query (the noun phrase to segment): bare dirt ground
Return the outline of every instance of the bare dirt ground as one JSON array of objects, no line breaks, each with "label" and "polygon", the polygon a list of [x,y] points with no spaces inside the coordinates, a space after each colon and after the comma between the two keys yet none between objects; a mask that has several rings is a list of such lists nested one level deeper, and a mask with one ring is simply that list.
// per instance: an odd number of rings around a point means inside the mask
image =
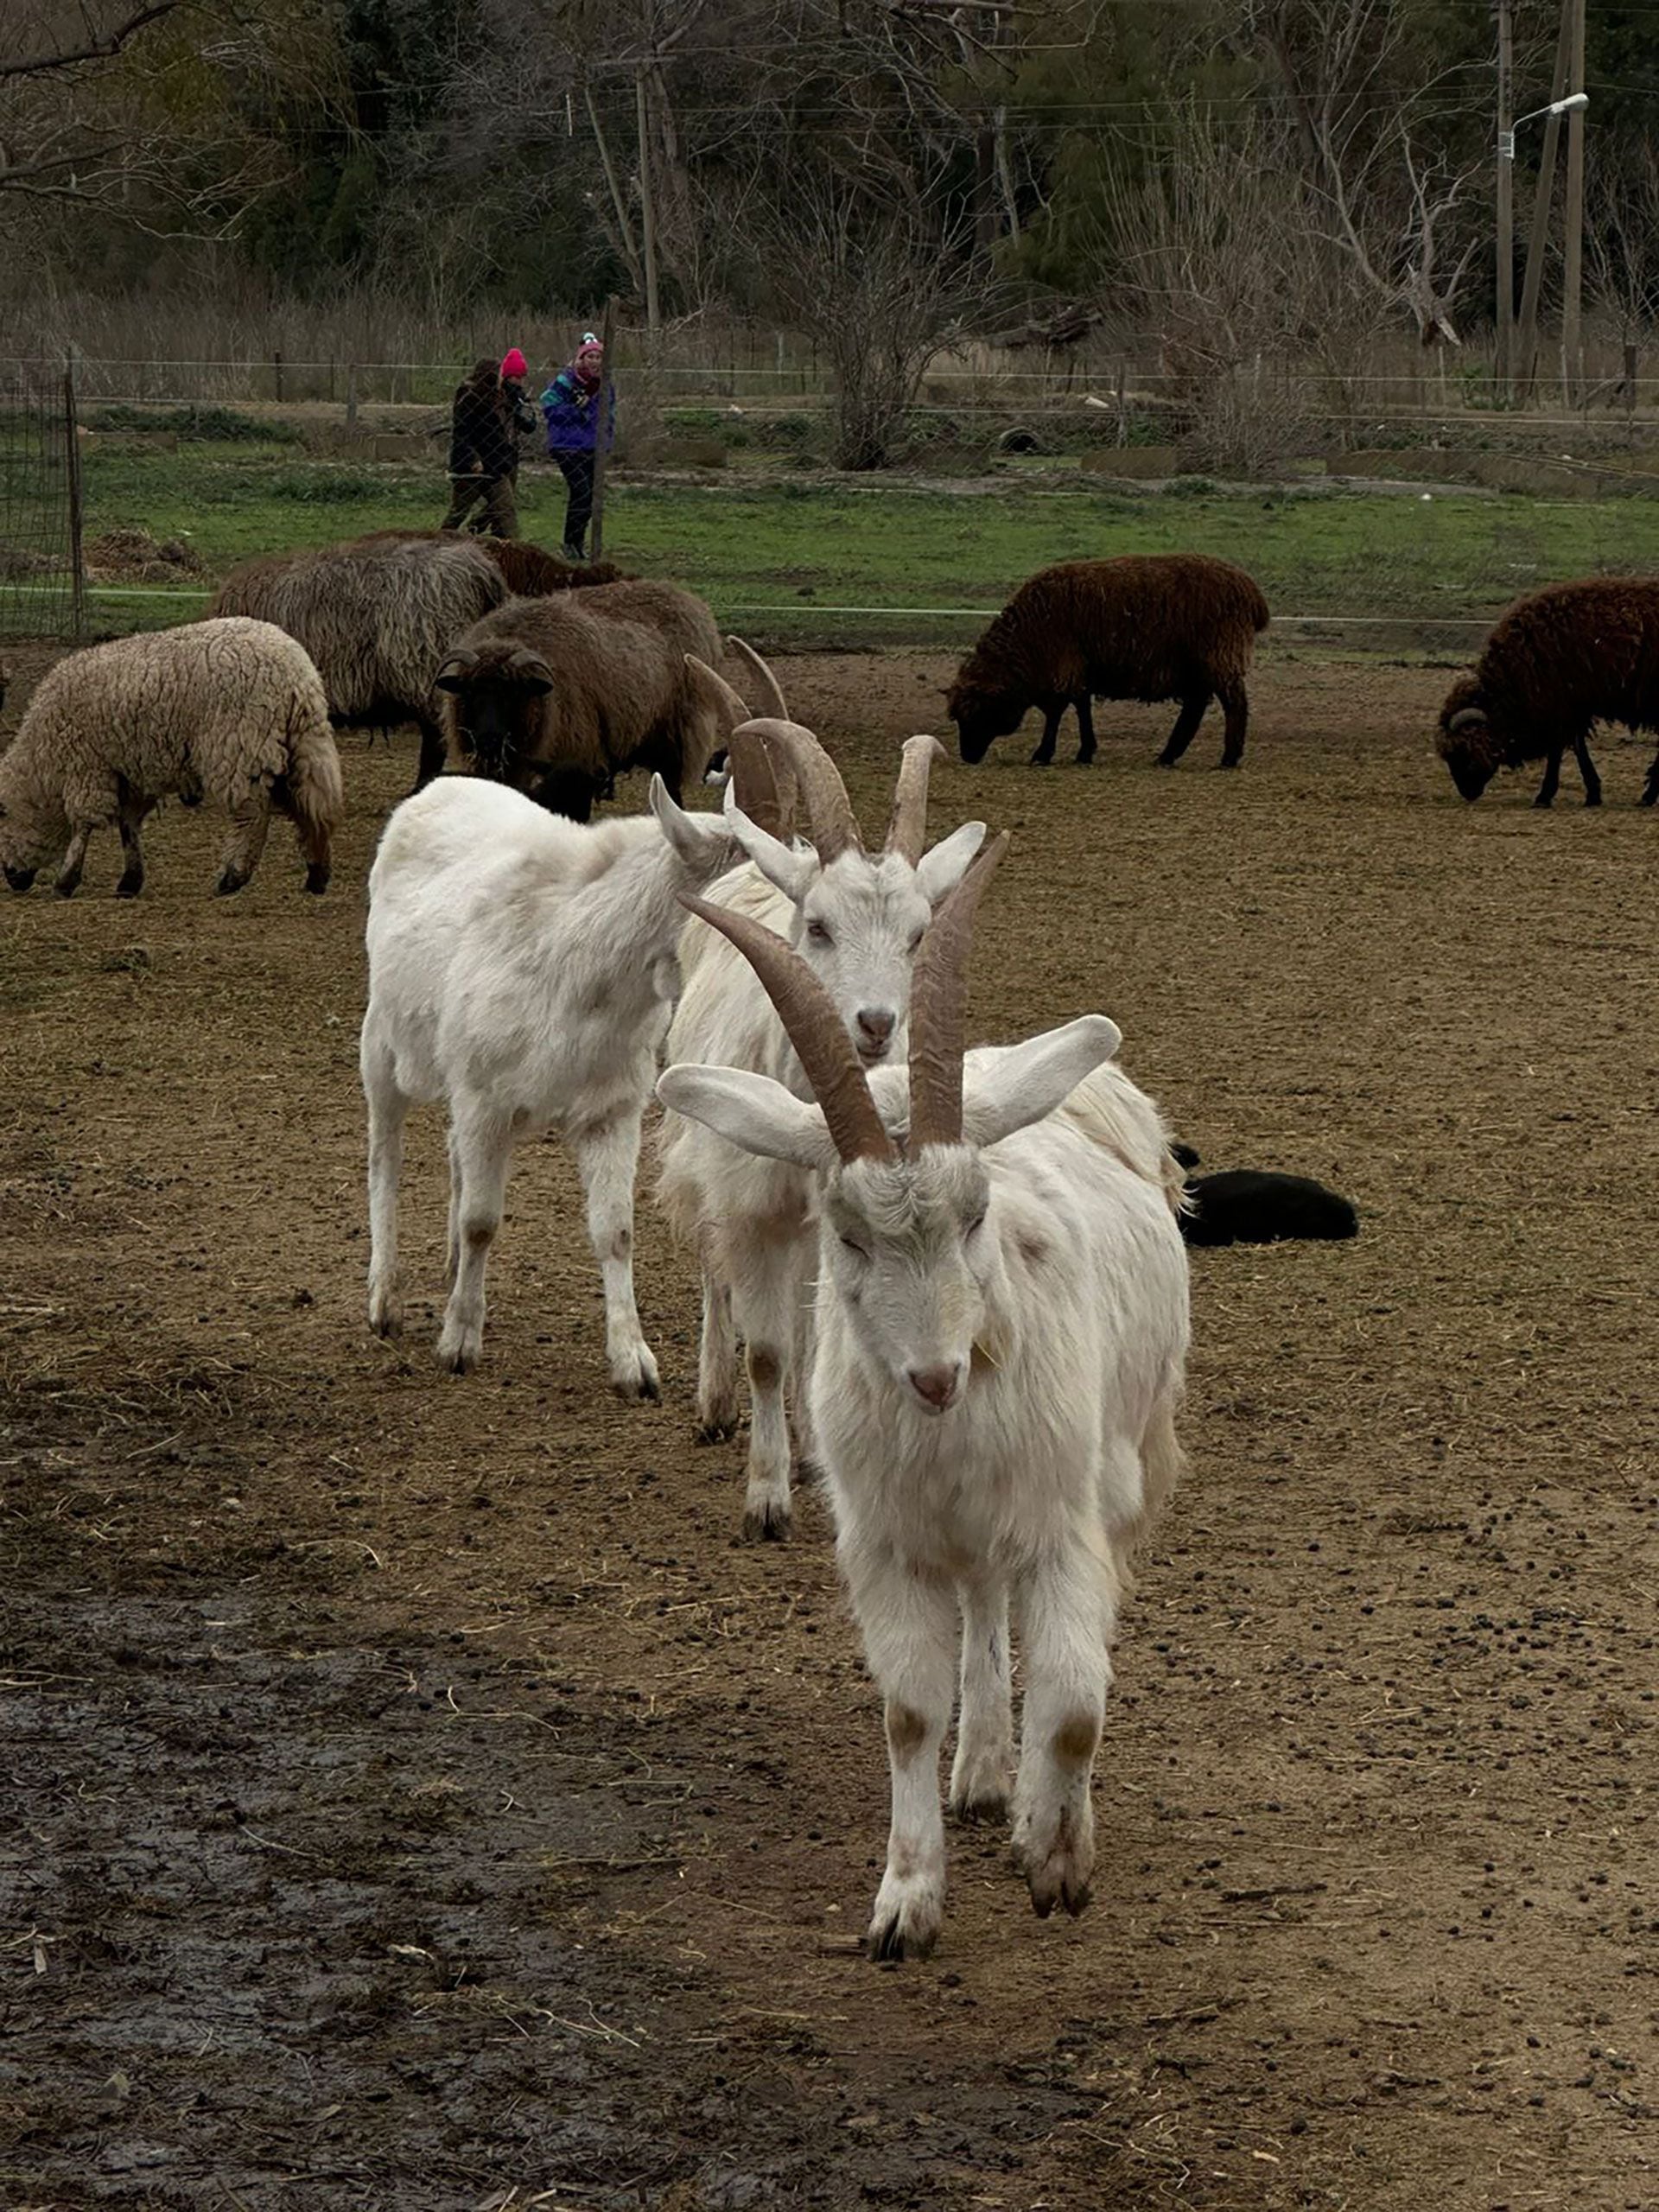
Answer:
[{"label": "bare dirt ground", "polygon": [[[173,810],[156,826],[143,900],[114,903],[112,840],[71,906],[41,893],[0,906],[0,2202],[79,2208],[944,2207],[1631,2212],[1659,2202],[1651,1249],[1659,1194],[1652,958],[1659,821],[1635,809],[1644,752],[1605,740],[1607,807],[1535,815],[1514,779],[1465,808],[1427,749],[1443,671],[1275,656],[1263,663],[1245,770],[1220,777],[1208,728],[1178,774],[1152,769],[1163,712],[1103,709],[1101,764],[1027,772],[1030,738],[936,777],[935,825],[980,811],[1017,837],[982,925],[975,1022],[1003,1038],[1097,1007],[1123,1026],[1127,1060],[1211,1164],[1294,1166],[1349,1191],[1363,1211],[1357,1244],[1195,1253],[1189,1482],[1144,1565],[1096,1781],[1103,1863],[1083,1922],[1039,1924],[995,1836],[957,1840],[946,1936],[932,1963],[875,1970],[855,1957],[886,1829],[882,1740],[812,1492],[787,1548],[741,1546],[739,1448],[693,1448],[694,1277],[641,1205],[642,1310],[665,1372],[659,1409],[607,1399],[597,1281],[556,1147],[520,1156],[480,1374],[457,1383],[429,1365],[442,1258],[441,1133],[421,1124],[407,1190],[412,1334],[399,1350],[362,1325],[361,887],[373,836],[413,758],[346,741],[353,816],[330,896],[307,901],[284,829],[242,898],[210,897],[218,825]],[[871,827],[881,820],[894,740],[937,719],[944,660],[904,656],[785,663],[792,702],[841,750]]]}]

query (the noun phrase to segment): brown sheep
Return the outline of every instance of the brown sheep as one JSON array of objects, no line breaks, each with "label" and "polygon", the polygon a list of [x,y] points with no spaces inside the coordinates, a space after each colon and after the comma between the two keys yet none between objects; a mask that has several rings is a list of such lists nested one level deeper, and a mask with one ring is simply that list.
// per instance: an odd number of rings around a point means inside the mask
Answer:
[{"label": "brown sheep", "polygon": [[[1442,708],[1437,748],[1465,800],[1478,799],[1497,770],[1543,759],[1547,767],[1534,804],[1548,808],[1557,792],[1562,755],[1570,747],[1580,767],[1587,808],[1601,804],[1601,784],[1586,745],[1591,724],[1597,720],[1622,721],[1633,730],[1659,731],[1659,579],[1606,578],[1557,584],[1516,601],[1496,623],[1473,672],[1454,683]],[[1659,757],[1656,752],[1639,803],[1649,807],[1659,801]]]},{"label": "brown sheep", "polygon": [[1014,732],[1033,704],[1045,712],[1044,733],[1031,761],[1049,766],[1065,709],[1075,706],[1080,732],[1078,766],[1095,758],[1090,697],[1181,701],[1179,715],[1157,763],[1173,767],[1190,744],[1212,696],[1220,699],[1226,716],[1223,767],[1235,767],[1242,758],[1249,716],[1245,684],[1256,634],[1270,620],[1266,601],[1251,577],[1231,564],[1202,555],[1128,556],[1064,563],[1043,570],[1023,584],[965,659],[948,695],[947,712],[957,723],[963,760],[977,763],[996,737]]},{"label": "brown sheep", "polygon": [[[501,540],[481,533],[472,539],[496,563],[512,594],[531,596],[634,580],[632,575],[610,562],[572,564],[528,540]],[[395,541],[412,543],[455,543],[461,533],[432,529],[391,529],[366,533],[352,543],[361,545]]]},{"label": "brown sheep", "polygon": [[464,632],[437,675],[452,762],[524,791],[553,810],[585,823],[619,772],[635,767],[659,772],[677,804],[728,734],[722,703],[686,659],[718,662],[721,635],[704,602],[671,584],[635,581],[547,597],[512,599]]}]

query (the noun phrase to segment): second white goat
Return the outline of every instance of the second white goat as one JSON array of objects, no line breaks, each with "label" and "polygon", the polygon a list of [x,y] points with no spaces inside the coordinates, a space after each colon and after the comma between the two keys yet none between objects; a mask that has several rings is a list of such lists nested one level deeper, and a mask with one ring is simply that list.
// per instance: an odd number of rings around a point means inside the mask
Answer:
[{"label": "second white goat", "polygon": [[624,1398],[656,1398],[658,1370],[639,1327],[632,1279],[633,1200],[641,1121],[679,979],[675,946],[684,918],[677,895],[708,886],[737,855],[723,820],[683,812],[653,777],[650,817],[576,825],[495,782],[446,776],[398,806],[389,819],[370,878],[369,998],[359,1052],[369,1122],[370,1326],[384,1336],[402,1330],[397,1205],[405,1120],[412,1103],[443,1100],[449,1113],[449,1295],[437,1350],[441,1364],[460,1375],[476,1365],[481,1345],[486,1255],[500,1223],[512,1145],[551,1127],[571,1148],[586,1192],[588,1230],[603,1277],[611,1384]]}]

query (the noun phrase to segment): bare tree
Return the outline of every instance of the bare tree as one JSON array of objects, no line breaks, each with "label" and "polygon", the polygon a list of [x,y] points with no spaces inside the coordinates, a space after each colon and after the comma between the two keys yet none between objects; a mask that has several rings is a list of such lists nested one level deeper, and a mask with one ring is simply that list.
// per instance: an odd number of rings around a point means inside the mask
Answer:
[{"label": "bare tree", "polygon": [[1602,312],[1617,323],[1621,340],[1629,346],[1650,331],[1659,313],[1659,149],[1644,133],[1592,139],[1587,184],[1586,251],[1593,298]]}]

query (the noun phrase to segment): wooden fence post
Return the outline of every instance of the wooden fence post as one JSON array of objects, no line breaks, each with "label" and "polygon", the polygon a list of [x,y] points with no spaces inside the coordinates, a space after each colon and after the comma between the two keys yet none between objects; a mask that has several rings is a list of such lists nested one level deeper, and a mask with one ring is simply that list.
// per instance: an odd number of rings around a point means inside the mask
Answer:
[{"label": "wooden fence post", "polygon": [[613,387],[612,346],[615,300],[613,295],[607,299],[601,333],[603,349],[600,394],[600,413],[595,438],[590,558],[595,564],[601,560],[603,550],[603,510],[609,441],[612,430],[612,392]]},{"label": "wooden fence post", "polygon": [[73,360],[72,356],[66,359],[63,380],[64,422],[68,497],[72,591],[72,633],[78,641],[84,627],[83,499]]},{"label": "wooden fence post", "polygon": [[281,404],[283,399],[283,355],[280,349],[273,349],[274,396],[276,403]]},{"label": "wooden fence post", "polygon": [[355,430],[358,410],[357,364],[353,361],[347,364],[346,395],[346,423],[348,430]]}]

